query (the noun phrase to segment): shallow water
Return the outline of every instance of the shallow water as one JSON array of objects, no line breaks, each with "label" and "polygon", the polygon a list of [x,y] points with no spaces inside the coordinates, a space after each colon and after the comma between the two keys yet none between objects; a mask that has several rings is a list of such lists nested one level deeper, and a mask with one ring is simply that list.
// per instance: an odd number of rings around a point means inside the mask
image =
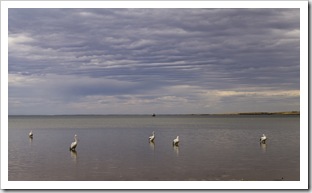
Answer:
[{"label": "shallow water", "polygon": [[[254,116],[185,116],[167,116],[163,115],[154,117],[150,116],[9,116],[8,145],[8,169],[10,181],[67,181],[142,181],[193,180],[198,181],[202,180],[211,181],[247,180],[258,181],[285,180],[296,181],[300,180],[300,116]],[[76,152],[69,151],[69,147],[76,133],[79,139]],[[180,145],[176,148],[171,143],[178,134],[180,139]],[[268,137],[267,143],[260,145],[259,140],[263,133]],[[155,143],[149,143],[148,138],[152,133],[155,130]],[[33,139],[28,138],[29,130],[33,130],[34,135]]]}]

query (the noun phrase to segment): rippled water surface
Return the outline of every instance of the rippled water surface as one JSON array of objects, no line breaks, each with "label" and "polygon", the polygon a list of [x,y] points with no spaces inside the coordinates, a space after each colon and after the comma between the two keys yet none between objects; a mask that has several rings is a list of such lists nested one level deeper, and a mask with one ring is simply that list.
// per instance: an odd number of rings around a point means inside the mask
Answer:
[{"label": "rippled water surface", "polygon": [[[189,180],[206,180],[210,181],[223,180],[245,180],[268,181],[280,179],[294,181],[300,180],[300,133],[299,116],[209,116],[148,116],[9,116],[8,145],[8,169],[10,181],[51,181],[127,181],[131,180],[138,181],[144,180],[151,181],[176,180],[180,181]],[[79,139],[76,152],[69,151],[69,147],[76,133]],[[171,143],[178,134],[180,139],[180,145],[176,148]],[[268,139],[266,144],[259,144],[259,138],[265,133]],[[155,131],[155,143],[149,143],[148,138]],[[33,139],[28,138],[29,130],[33,130],[34,135]]]}]

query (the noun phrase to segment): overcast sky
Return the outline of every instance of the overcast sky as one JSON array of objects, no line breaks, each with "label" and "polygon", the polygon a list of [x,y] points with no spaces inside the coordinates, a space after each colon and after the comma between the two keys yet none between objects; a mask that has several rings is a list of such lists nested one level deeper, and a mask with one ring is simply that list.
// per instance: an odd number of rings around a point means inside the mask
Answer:
[{"label": "overcast sky", "polygon": [[9,99],[9,114],[109,114],[216,113],[270,111],[284,111],[299,110],[300,98],[300,41],[299,9],[131,9],[11,9],[9,11],[8,39],[9,43]]}]

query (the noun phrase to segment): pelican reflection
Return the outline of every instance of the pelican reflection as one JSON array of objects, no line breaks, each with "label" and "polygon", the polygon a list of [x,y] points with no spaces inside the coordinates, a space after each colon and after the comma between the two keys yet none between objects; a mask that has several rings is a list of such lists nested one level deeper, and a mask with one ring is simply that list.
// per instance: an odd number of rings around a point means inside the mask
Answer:
[{"label": "pelican reflection", "polygon": [[263,143],[260,143],[260,147],[261,147],[263,153],[266,153],[267,144]]},{"label": "pelican reflection", "polygon": [[29,145],[32,146],[33,138],[29,138]]},{"label": "pelican reflection", "polygon": [[71,157],[75,163],[77,160],[77,151],[76,150],[72,150],[70,151]]},{"label": "pelican reflection", "polygon": [[175,152],[178,157],[179,155],[179,146],[174,145],[173,147]]},{"label": "pelican reflection", "polygon": [[149,142],[149,145],[152,151],[153,150],[154,152],[155,148],[155,142]]}]

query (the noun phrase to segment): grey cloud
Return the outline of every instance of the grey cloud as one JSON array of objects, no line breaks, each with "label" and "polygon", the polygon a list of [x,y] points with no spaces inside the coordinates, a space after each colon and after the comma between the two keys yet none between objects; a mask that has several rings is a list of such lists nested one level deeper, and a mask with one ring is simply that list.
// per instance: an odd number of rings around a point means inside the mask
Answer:
[{"label": "grey cloud", "polygon": [[[230,90],[234,88],[244,88],[295,89],[299,89],[300,74],[299,45],[299,9],[9,9],[9,74],[16,74],[21,76],[32,75],[37,76],[54,75],[64,81],[64,85],[52,79],[50,84],[58,90],[63,90],[64,98],[72,98],[102,95],[111,96],[139,95],[143,97],[161,98],[161,96],[171,96],[170,90],[157,96],[155,92],[177,85],[190,85],[202,90]],[[10,96],[24,95],[17,89],[9,84]],[[68,76],[81,77],[82,81],[66,83]],[[106,78],[123,84],[116,86],[103,83]],[[155,90],[154,95],[143,94]],[[187,96],[188,99],[196,100],[194,96]],[[188,94],[179,93],[178,98]]]}]

